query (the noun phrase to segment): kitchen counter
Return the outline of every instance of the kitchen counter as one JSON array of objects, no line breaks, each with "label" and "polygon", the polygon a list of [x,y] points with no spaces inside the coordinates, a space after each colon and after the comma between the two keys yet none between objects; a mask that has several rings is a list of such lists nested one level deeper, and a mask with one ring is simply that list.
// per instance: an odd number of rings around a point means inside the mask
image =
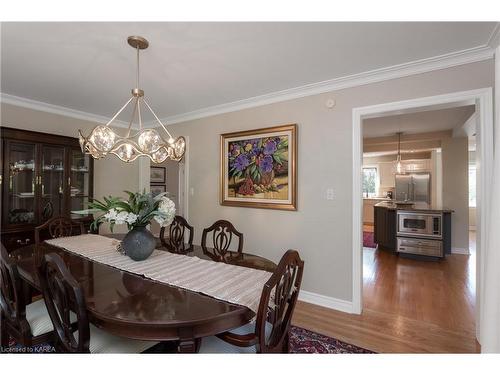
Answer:
[{"label": "kitchen counter", "polygon": [[382,201],[384,202],[377,203],[374,207],[380,207],[395,211],[397,210],[404,211],[424,212],[431,213],[451,213],[454,211],[447,208],[435,206],[424,203],[418,202],[412,204],[406,205],[408,204],[398,205],[392,201]]}]

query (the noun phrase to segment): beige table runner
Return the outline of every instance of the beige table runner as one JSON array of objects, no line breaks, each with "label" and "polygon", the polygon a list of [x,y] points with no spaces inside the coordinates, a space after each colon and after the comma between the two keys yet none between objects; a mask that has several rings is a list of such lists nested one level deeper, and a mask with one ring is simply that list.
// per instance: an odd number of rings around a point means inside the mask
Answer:
[{"label": "beige table runner", "polygon": [[98,235],[87,234],[78,236],[58,238],[46,241],[47,243],[64,249],[92,260],[107,265],[157,281],[204,294],[222,300],[245,306],[257,313],[257,311],[263,287],[272,274],[266,271],[226,264],[183,255],[174,254],[156,249],[148,259],[138,262],[133,260],[117,251],[118,240]]}]

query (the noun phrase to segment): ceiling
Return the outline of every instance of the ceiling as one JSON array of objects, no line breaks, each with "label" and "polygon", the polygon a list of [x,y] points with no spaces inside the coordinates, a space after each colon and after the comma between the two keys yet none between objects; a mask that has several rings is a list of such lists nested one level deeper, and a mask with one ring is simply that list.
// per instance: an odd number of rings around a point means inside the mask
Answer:
[{"label": "ceiling", "polygon": [[363,120],[363,138],[371,138],[391,136],[398,132],[403,132],[404,135],[413,134],[435,132],[450,130],[462,125],[475,112],[475,105],[464,106],[444,109],[423,111],[368,119]]},{"label": "ceiling", "polygon": [[141,85],[159,117],[164,118],[287,89],[481,46],[486,45],[496,23],[462,22],[410,23],[284,23],[1,23],[1,89],[3,93],[102,116],[111,116],[126,101],[135,82],[135,53],[126,43],[127,35],[141,35],[150,40],[150,48],[141,53]]}]

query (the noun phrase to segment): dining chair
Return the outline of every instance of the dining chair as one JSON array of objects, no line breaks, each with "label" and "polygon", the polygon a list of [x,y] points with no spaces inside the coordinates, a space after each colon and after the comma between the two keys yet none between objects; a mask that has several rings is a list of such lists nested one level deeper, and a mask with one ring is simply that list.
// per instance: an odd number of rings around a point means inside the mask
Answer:
[{"label": "dining chair", "polygon": [[32,303],[26,303],[26,294],[24,290],[24,284],[20,278],[17,266],[10,257],[4,246],[0,244],[0,301],[1,313],[0,322],[1,348],[9,348],[10,337],[18,344],[28,347],[45,343],[51,343],[53,339],[53,327],[43,299],[38,300]]},{"label": "dining chair", "polygon": [[[165,234],[166,228],[162,226],[160,233],[160,239],[164,247],[170,252],[180,254],[185,254],[189,252],[193,251],[193,244],[194,228],[188,223],[186,219],[181,216],[176,215],[173,221],[169,227],[168,237],[165,239]],[[186,241],[186,229],[189,233],[187,243]]]},{"label": "dining chair", "polygon": [[40,231],[48,230],[48,233],[51,238],[65,237],[80,234],[85,234],[86,232],[84,226],[82,222],[73,220],[67,216],[57,216],[50,219],[43,224],[39,226],[35,227],[35,243],[38,244],[40,243]]},{"label": "dining chair", "polygon": [[[55,330],[54,346],[57,352],[76,353],[140,353],[157,344],[158,342],[127,339],[110,334],[89,323],[85,298],[82,288],[69,271],[61,257],[55,253],[51,253],[44,256],[38,269],[38,274],[47,310]],[[72,327],[71,320],[75,320],[77,331]]]},{"label": "dining chair", "polygon": [[[203,229],[201,244],[204,254],[217,261],[225,261],[229,258],[240,256],[243,250],[243,233],[236,230],[232,223],[226,220],[218,220],[208,228]],[[229,250],[234,234],[238,240],[237,251],[235,252]],[[212,233],[212,240],[210,244],[211,247],[207,247],[207,237],[211,231]]]},{"label": "dining chair", "polygon": [[265,284],[262,292],[255,322],[247,324],[237,329],[214,336],[203,338],[200,347],[200,353],[289,353],[289,334],[293,312],[297,301],[300,289],[304,264],[296,250],[288,250],[283,256],[273,274]]}]

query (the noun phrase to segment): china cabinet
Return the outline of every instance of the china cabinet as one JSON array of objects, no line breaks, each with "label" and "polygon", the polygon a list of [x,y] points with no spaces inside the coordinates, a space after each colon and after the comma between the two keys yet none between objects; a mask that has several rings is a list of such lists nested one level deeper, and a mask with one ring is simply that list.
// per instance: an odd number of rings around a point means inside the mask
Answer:
[{"label": "china cabinet", "polygon": [[93,161],[91,157],[82,153],[79,146],[78,139],[74,138],[43,133],[1,127],[0,177],[2,214],[1,240],[5,247],[10,251],[34,242],[34,227],[45,222],[53,216],[64,215],[69,215],[78,220],[83,220],[87,228],[92,220],[91,216],[76,216],[70,212],[87,209],[93,193]]}]

